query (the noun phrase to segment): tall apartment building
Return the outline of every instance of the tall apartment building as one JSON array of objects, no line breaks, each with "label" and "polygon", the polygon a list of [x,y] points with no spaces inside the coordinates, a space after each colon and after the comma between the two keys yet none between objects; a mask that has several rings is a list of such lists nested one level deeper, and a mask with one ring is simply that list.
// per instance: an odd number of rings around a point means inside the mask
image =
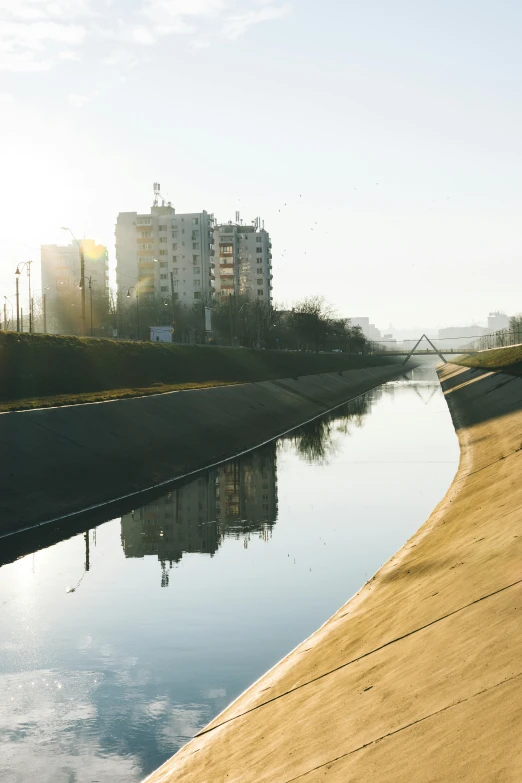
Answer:
[{"label": "tall apartment building", "polygon": [[498,331],[509,328],[509,320],[508,316],[504,313],[498,311],[489,313],[488,317],[488,321],[487,328],[490,333]]},{"label": "tall apartment building", "polygon": [[214,242],[216,258],[215,283],[216,295],[220,297],[236,294],[245,295],[253,299],[270,304],[272,297],[272,245],[269,234],[264,228],[260,228],[260,221],[256,220],[255,225],[244,225],[238,222],[218,225],[214,229]]},{"label": "tall apartment building", "polygon": [[[63,315],[58,320],[69,320],[62,317],[67,311],[67,307],[76,306],[80,300],[80,278],[81,274],[80,249],[78,243],[74,242],[68,245],[59,245],[53,244],[41,246],[41,289],[45,290],[49,312]],[[83,250],[85,265],[85,278],[91,278],[93,289],[98,294],[108,295],[109,287],[109,272],[107,248],[91,239],[85,239],[80,242]],[[67,326],[67,323],[58,323],[54,317],[49,324],[49,331],[59,331]]]},{"label": "tall apartment building", "polygon": [[137,287],[141,296],[171,296],[188,305],[199,299],[206,299],[212,296],[214,291],[214,233],[214,217],[205,211],[198,213],[178,214],[170,204],[152,207],[149,215],[135,212],[123,212],[118,215],[115,233],[116,239],[117,287],[119,297],[125,297],[131,287]]}]

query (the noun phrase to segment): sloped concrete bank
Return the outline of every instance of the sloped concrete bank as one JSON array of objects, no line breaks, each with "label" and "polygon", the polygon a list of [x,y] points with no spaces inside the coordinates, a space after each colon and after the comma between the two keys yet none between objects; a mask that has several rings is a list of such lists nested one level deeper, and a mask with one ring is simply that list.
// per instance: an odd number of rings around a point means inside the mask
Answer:
[{"label": "sloped concrete bank", "polygon": [[0,537],[70,515],[157,486],[248,450],[404,372],[404,367],[394,364],[376,367],[278,380],[178,392],[99,403],[0,414],[0,439],[3,455],[3,469],[0,473]]},{"label": "sloped concrete bank", "polygon": [[522,604],[522,379],[445,364],[439,374],[459,437],[462,454],[458,472],[445,498],[413,538],[345,605],[328,622],[246,692],[148,780],[152,783],[317,783],[324,780],[334,783],[381,783],[488,782],[517,783],[521,780],[522,662],[520,651]]}]

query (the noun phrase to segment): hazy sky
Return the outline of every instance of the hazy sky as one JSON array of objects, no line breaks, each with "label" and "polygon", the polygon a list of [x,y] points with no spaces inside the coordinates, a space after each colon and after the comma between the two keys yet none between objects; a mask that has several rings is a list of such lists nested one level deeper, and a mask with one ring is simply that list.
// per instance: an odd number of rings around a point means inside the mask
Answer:
[{"label": "hazy sky", "polygon": [[435,326],[483,321],[489,310],[522,311],[522,6],[514,0],[438,0],[358,0],[61,0],[0,0],[0,265],[0,294],[13,294],[15,262],[39,257],[39,243],[65,240],[61,224],[106,244],[114,260],[114,225],[118,211],[149,211],[155,179],[179,212],[209,210],[221,221],[232,219],[237,208],[248,222],[259,214],[273,237],[275,301],[288,303],[309,293],[323,293],[343,316],[369,315],[380,327]]}]

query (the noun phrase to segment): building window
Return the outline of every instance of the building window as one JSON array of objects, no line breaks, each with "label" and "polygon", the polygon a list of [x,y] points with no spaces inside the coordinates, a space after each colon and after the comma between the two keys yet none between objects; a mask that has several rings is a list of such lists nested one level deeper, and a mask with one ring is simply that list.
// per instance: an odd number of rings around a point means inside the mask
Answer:
[{"label": "building window", "polygon": [[233,245],[229,245],[221,244],[220,247],[220,255],[222,256],[229,255],[233,255]]},{"label": "building window", "polygon": [[167,254],[167,250],[165,249],[164,251],[163,249],[159,251],[159,255],[162,256],[166,256]]},{"label": "building window", "polygon": [[193,255],[193,263],[195,264],[199,263],[199,255]]},{"label": "building window", "polygon": [[258,267],[257,269],[257,273],[258,275],[262,275],[263,273],[263,269]]},{"label": "building window", "polygon": [[193,241],[197,240],[199,236],[199,232],[197,231],[192,231],[192,241]]},{"label": "building window", "polygon": [[153,245],[151,244],[139,244],[138,247],[139,250],[151,250],[153,249]]},{"label": "building window", "polygon": [[258,253],[258,254],[263,252],[263,249],[260,247],[256,247],[256,253]]},{"label": "building window", "polygon": [[167,238],[165,237],[161,237],[160,236],[159,241],[162,244],[166,244],[167,242]]},{"label": "building window", "polygon": [[172,245],[172,249],[175,250],[177,250],[178,245],[176,244],[178,243],[173,243]]},{"label": "building window", "polygon": [[199,242],[193,242],[193,250],[199,250]]},{"label": "building window", "polygon": [[174,261],[172,262],[177,262],[178,258],[177,255],[173,255],[172,260]]},{"label": "building window", "polygon": [[162,280],[166,280],[168,279],[168,275],[166,274],[160,274],[160,279]]},{"label": "building window", "polygon": [[161,286],[160,289],[161,292],[168,292],[168,286]]},{"label": "building window", "polygon": [[262,241],[262,237],[261,236],[257,236],[256,238],[256,242],[259,243],[263,242]]},{"label": "building window", "polygon": [[263,285],[263,279],[257,279],[257,282],[258,286]]},{"label": "building window", "polygon": [[167,231],[167,225],[159,225],[159,231]]},{"label": "building window", "polygon": [[263,296],[264,292],[263,289],[258,289],[258,296]]},{"label": "building window", "polygon": [[196,275],[200,275],[200,267],[194,267],[193,270],[193,274]]},{"label": "building window", "polygon": [[194,225],[199,225],[199,218],[196,217],[192,219],[193,226]]},{"label": "building window", "polygon": [[173,276],[178,274],[178,270],[179,269],[175,268],[172,271]]},{"label": "building window", "polygon": [[173,285],[174,287],[178,287],[179,281],[177,280],[173,280]]},{"label": "building window", "polygon": [[201,286],[201,280],[197,279],[195,279],[194,282],[194,287],[196,288],[200,288]]},{"label": "building window", "polygon": [[160,263],[160,267],[163,268],[167,267],[167,261],[161,261]]},{"label": "building window", "polygon": [[198,292],[194,292],[194,299],[200,299],[201,297],[201,292],[197,291]]}]

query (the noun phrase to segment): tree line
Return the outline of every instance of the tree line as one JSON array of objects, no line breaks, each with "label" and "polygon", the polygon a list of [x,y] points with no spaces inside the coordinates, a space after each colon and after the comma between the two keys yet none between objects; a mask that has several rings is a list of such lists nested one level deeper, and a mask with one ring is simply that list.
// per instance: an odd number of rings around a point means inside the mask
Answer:
[{"label": "tree line", "polygon": [[[115,337],[134,340],[149,340],[151,326],[170,326],[173,342],[189,344],[211,344],[288,350],[319,351],[339,350],[350,353],[368,353],[372,348],[360,328],[352,326],[349,319],[337,317],[332,306],[321,295],[302,298],[290,308],[276,307],[243,295],[232,295],[225,298],[201,299],[189,306],[170,296],[142,296],[138,299],[122,296],[118,299],[111,294],[94,289],[85,293],[85,334],[97,337]],[[82,333],[81,300],[78,292],[74,302],[37,297],[33,301],[33,332],[78,335]],[[2,328],[16,329],[16,314],[7,313],[7,322]],[[23,330],[28,331],[29,324],[28,313],[24,313]],[[206,314],[207,309],[210,313],[212,330],[208,333]]]}]

